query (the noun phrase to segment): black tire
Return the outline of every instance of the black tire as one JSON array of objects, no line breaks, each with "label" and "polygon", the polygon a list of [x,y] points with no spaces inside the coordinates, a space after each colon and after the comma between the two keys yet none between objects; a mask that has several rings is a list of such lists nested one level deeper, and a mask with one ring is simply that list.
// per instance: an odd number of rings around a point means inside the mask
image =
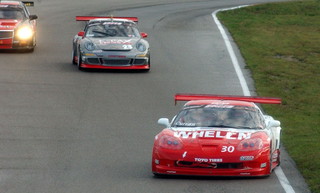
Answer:
[{"label": "black tire", "polygon": [[270,164],[270,175],[273,171],[272,167],[273,163],[272,152],[272,146],[270,143],[270,160],[269,158],[270,162],[269,166]]},{"label": "black tire", "polygon": [[83,70],[82,66],[81,68],[82,58],[81,60],[82,57],[80,51],[78,53],[78,60],[77,65],[79,70]]},{"label": "black tire", "polygon": [[164,178],[168,176],[164,174],[163,174],[153,173],[154,177],[157,178]]},{"label": "black tire", "polygon": [[149,54],[148,60],[148,64],[149,68],[142,71],[145,72],[149,72],[151,67],[150,62],[151,64],[151,58]]},{"label": "black tire", "polygon": [[34,52],[34,48],[35,47],[31,48],[27,51],[31,53]]},{"label": "black tire", "polygon": [[72,64],[75,65],[78,63],[75,61],[75,49],[73,47],[72,54]]},{"label": "black tire", "polygon": [[36,37],[35,36],[37,35],[34,34],[31,45],[31,48],[27,50],[29,51],[27,52],[34,52],[34,51],[36,44]]}]

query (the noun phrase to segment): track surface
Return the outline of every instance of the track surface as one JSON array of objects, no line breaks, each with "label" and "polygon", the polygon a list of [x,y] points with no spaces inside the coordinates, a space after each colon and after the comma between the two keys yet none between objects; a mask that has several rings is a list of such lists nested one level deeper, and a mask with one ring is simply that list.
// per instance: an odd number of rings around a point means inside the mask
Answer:
[{"label": "track surface", "polygon": [[[151,153],[154,136],[163,128],[155,123],[159,117],[172,117],[182,105],[174,106],[173,95],[178,92],[201,93],[234,94],[241,95],[242,91],[221,36],[210,14],[220,8],[263,2],[258,0],[225,0],[215,1],[161,0],[155,1],[139,0],[111,1],[93,0],[73,0],[38,0],[30,11],[38,15],[38,45],[33,53],[0,53],[1,60],[0,83],[0,169],[0,193],[65,193],[142,192],[221,193],[264,193],[285,192],[275,173],[264,179],[196,178],[191,177],[162,179],[154,178],[151,172]],[[75,15],[110,15],[139,17],[140,30],[148,33],[151,46],[152,67],[149,73],[102,71],[80,72],[71,63],[71,45],[73,36],[82,29],[83,23],[75,21]],[[284,154],[282,158],[282,168],[296,192],[309,192],[288,156]],[[248,73],[244,70],[250,90],[254,93],[253,85]]]}]

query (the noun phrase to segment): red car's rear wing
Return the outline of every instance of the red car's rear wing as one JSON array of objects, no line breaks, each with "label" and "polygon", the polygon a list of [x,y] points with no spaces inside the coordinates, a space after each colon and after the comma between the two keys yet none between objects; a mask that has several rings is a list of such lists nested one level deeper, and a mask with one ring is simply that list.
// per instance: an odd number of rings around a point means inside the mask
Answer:
[{"label": "red car's rear wing", "polygon": [[134,22],[138,22],[138,18],[136,17],[118,17],[102,16],[76,16],[76,21],[89,21],[95,19],[112,19],[110,18],[115,19],[125,19],[130,20]]},{"label": "red car's rear wing", "polygon": [[27,6],[34,6],[34,2],[32,1],[23,1],[21,2]]},{"label": "red car's rear wing", "polygon": [[203,94],[194,94],[180,93],[175,95],[175,104],[179,101],[201,100],[234,100],[250,102],[268,104],[281,104],[281,99],[279,98],[262,97],[252,96],[245,96],[227,95],[223,95]]}]

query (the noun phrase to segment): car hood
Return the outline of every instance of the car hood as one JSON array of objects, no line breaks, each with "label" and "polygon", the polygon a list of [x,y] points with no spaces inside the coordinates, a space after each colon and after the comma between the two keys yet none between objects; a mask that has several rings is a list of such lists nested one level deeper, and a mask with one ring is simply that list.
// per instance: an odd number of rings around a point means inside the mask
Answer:
[{"label": "car hood", "polygon": [[107,38],[103,39],[91,38],[87,38],[87,39],[96,45],[97,49],[99,49],[109,51],[129,51],[134,48],[136,43],[141,39],[139,38]]},{"label": "car hood", "polygon": [[12,30],[16,28],[22,21],[23,20],[7,19],[0,19],[0,30]]}]

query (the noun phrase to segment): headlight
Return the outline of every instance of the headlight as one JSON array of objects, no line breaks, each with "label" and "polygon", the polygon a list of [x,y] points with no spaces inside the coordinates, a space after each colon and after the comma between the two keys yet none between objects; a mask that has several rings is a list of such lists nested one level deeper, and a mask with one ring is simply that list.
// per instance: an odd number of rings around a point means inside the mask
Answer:
[{"label": "headlight", "polygon": [[18,38],[23,40],[30,39],[33,35],[33,31],[30,27],[26,26],[22,27],[17,30],[17,36]]},{"label": "headlight", "polygon": [[175,150],[182,149],[183,145],[181,140],[178,138],[172,136],[166,135],[162,136],[159,140],[159,146],[166,149],[171,149]]},{"label": "headlight", "polygon": [[250,139],[246,139],[240,142],[237,148],[238,151],[252,151],[262,149],[263,145],[263,143],[262,139],[258,138],[252,138]]},{"label": "headlight", "polygon": [[92,51],[96,49],[95,44],[91,42],[87,42],[84,44],[85,48],[89,51]]},{"label": "headlight", "polygon": [[146,50],[146,46],[142,43],[140,42],[136,44],[136,47],[138,51],[143,52]]}]

